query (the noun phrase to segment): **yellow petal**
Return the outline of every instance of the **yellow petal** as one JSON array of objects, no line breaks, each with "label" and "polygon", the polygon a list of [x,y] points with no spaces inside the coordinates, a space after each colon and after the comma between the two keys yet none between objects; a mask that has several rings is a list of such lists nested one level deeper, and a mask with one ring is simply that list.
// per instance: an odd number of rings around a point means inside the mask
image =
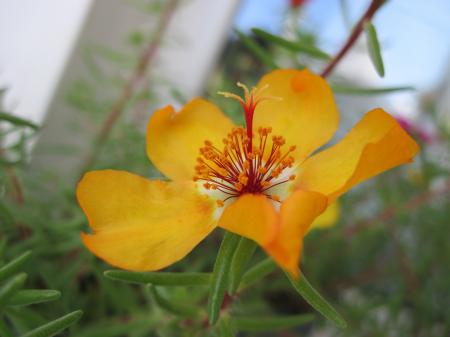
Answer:
[{"label": "yellow petal", "polygon": [[273,240],[278,228],[276,212],[272,204],[266,196],[255,194],[244,194],[238,198],[235,202],[225,208],[219,222],[218,226],[227,230],[253,240],[262,246]]},{"label": "yellow petal", "polygon": [[198,194],[193,183],[152,181],[124,171],[104,170],[90,172],[85,175],[77,187],[77,198],[88,219],[93,231],[92,235],[82,233],[82,238],[84,243],[90,251],[110,264],[124,269],[140,271],[161,269],[179,260],[189,253],[198,243],[214,229],[215,223],[212,217],[215,207],[214,201]]},{"label": "yellow petal", "polygon": [[319,192],[327,195],[330,202],[359,182],[372,177],[391,168],[411,161],[420,148],[416,143],[401,127],[394,118],[381,109],[376,109],[367,113],[359,123],[337,144],[309,158],[301,165],[298,180],[300,188]]},{"label": "yellow petal", "polygon": [[298,190],[288,197],[281,205],[279,222],[280,228],[278,235],[271,243],[264,247],[267,252],[281,267],[296,277],[298,276],[298,266],[300,259],[304,235],[315,218],[325,210],[327,203],[327,199],[324,195],[314,192]]},{"label": "yellow petal", "polygon": [[280,135],[286,138],[286,144],[290,146],[297,145],[294,155],[298,162],[305,158],[313,151],[324,144],[332,137],[338,126],[339,115],[332,92],[326,81],[319,76],[313,74],[307,70],[275,70],[262,78],[258,86],[260,88],[269,85],[261,94],[261,96],[273,96],[281,98],[281,100],[266,100],[257,105],[254,117],[255,130],[259,127],[272,127],[274,135]]},{"label": "yellow petal", "polygon": [[222,149],[223,145],[222,140],[233,127],[233,123],[213,104],[202,99],[196,98],[189,102],[177,113],[172,106],[168,106],[155,112],[149,120],[147,128],[147,152],[148,156],[155,166],[166,176],[173,180],[192,180],[196,163],[196,159],[199,155],[199,149],[203,145],[205,140],[209,140],[216,146]]},{"label": "yellow petal", "polygon": [[310,230],[318,228],[325,228],[333,226],[337,222],[339,218],[340,211],[339,202],[335,201],[327,207],[325,211],[318,217],[315,220],[308,230]]}]

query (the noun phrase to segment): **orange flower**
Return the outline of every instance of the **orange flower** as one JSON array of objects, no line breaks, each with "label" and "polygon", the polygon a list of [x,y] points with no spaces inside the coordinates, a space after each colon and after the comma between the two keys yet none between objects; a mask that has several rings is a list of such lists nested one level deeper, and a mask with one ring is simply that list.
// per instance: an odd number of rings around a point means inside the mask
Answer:
[{"label": "orange flower", "polygon": [[156,167],[171,181],[149,180],[124,171],[106,170],[87,172],[77,187],[77,198],[89,221],[93,234],[82,234],[83,243],[96,255],[110,264],[124,269],[140,271],[161,269],[183,258],[217,226],[255,241],[283,268],[295,276],[298,270],[303,238],[311,224],[337,198],[356,184],[395,166],[411,161],[419,147],[390,115],[380,109],[369,111],[340,142],[318,153],[311,154],[331,139],[338,126],[338,113],[331,90],[324,79],[305,70],[276,70],[263,77],[257,87],[250,91],[244,86],[245,98],[229,93],[221,94],[239,100],[245,113],[246,128],[237,127],[214,105],[200,98],[193,99],[177,113],[171,105],[155,112],[149,121],[147,129],[147,154]]}]

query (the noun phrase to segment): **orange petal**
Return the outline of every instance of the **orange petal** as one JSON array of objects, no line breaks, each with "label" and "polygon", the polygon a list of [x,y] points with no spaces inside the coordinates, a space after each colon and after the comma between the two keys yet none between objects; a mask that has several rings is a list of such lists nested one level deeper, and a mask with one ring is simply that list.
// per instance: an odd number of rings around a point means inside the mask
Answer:
[{"label": "orange petal", "polygon": [[320,228],[325,228],[333,226],[338,221],[340,213],[340,209],[339,204],[336,200],[326,208],[326,209],[321,215],[316,218],[310,227],[309,230]]},{"label": "orange petal", "polygon": [[332,137],[338,126],[339,115],[332,92],[326,81],[319,76],[313,74],[307,70],[276,70],[263,77],[258,85],[259,89],[268,84],[268,88],[261,92],[261,96],[273,96],[281,98],[281,100],[266,100],[257,105],[254,117],[254,127],[272,127],[274,135],[280,135],[286,138],[286,143],[290,146],[297,145],[294,155],[298,162],[304,159],[313,151],[324,144]]},{"label": "orange petal", "polygon": [[200,98],[196,98],[189,102],[177,113],[172,106],[168,106],[155,112],[149,120],[147,128],[147,152],[148,156],[155,166],[166,176],[173,180],[192,180],[197,157],[199,156],[199,150],[203,145],[205,140],[209,140],[215,145],[222,149],[223,145],[222,140],[233,127],[233,123],[213,104]]},{"label": "orange petal", "polygon": [[278,228],[276,212],[272,204],[266,196],[255,194],[244,194],[238,198],[235,202],[225,208],[219,222],[218,226],[227,230],[253,240],[262,246],[273,240]]},{"label": "orange petal", "polygon": [[77,198],[88,219],[93,231],[92,235],[82,233],[82,238],[84,243],[90,251],[110,264],[124,269],[140,271],[161,269],[179,260],[185,256],[206,236],[214,229],[216,224],[212,216],[215,209],[214,201],[197,193],[194,183],[166,182],[156,180],[152,181],[124,171],[105,170],[88,172],[77,186]]},{"label": "orange petal", "polygon": [[280,211],[280,229],[276,238],[269,244],[264,247],[268,254],[284,269],[291,273],[294,277],[298,277],[298,266],[300,259],[304,236],[309,227],[316,217],[322,213],[325,209],[327,204],[327,199],[324,195],[314,192],[298,190],[291,195],[282,203]]},{"label": "orange petal", "polygon": [[416,143],[401,127],[394,118],[381,109],[376,109],[367,113],[357,125],[337,144],[309,158],[301,165],[298,180],[300,189],[316,191],[328,196],[329,203],[358,183],[391,168],[411,161],[420,148]]}]

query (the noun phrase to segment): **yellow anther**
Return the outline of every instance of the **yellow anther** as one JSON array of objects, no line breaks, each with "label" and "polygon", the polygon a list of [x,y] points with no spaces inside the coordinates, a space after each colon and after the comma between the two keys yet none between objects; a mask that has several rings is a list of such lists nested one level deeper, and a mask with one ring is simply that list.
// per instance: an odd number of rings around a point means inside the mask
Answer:
[{"label": "yellow anther", "polygon": [[262,181],[260,185],[264,188],[268,187],[270,184],[270,182],[266,181]]},{"label": "yellow anther", "polygon": [[229,172],[225,169],[221,168],[220,167],[219,172],[222,176],[226,176],[228,173]]},{"label": "yellow anther", "polygon": [[216,201],[218,206],[219,207],[223,207],[224,205],[224,201],[222,200],[218,200]]},{"label": "yellow anther", "polygon": [[292,175],[289,177],[289,181],[290,180],[292,181],[296,179],[296,175]]},{"label": "yellow anther", "polygon": [[265,174],[267,171],[268,170],[264,167],[259,167],[261,168],[258,168],[257,172],[261,174]]},{"label": "yellow anther", "polygon": [[243,189],[244,185],[242,183],[238,182],[239,183],[235,183],[234,186],[235,187],[237,191],[241,191]]},{"label": "yellow anther", "polygon": [[241,184],[245,186],[248,182],[249,178],[245,175],[243,175],[241,174],[238,179]]}]

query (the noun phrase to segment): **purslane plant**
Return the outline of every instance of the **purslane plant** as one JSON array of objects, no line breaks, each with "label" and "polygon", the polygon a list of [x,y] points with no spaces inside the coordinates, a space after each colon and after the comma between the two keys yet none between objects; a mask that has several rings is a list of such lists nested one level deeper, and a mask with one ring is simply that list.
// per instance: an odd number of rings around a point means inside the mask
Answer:
[{"label": "purslane plant", "polygon": [[369,111],[340,142],[318,153],[311,154],[331,139],[337,128],[339,116],[332,92],[324,79],[306,70],[276,70],[264,76],[256,87],[250,91],[244,86],[245,98],[227,92],[222,95],[239,100],[243,108],[246,123],[245,127],[236,126],[215,105],[200,98],[193,99],[177,113],[171,105],[155,112],[149,120],[147,130],[147,154],[155,166],[171,181],[151,180],[123,171],[105,170],[88,172],[78,184],[77,198],[89,221],[93,234],[82,234],[83,242],[90,251],[110,264],[124,269],[136,271],[150,271],[162,269],[183,258],[215,228],[219,227],[255,241],[285,270],[297,278],[303,238],[311,223],[337,198],[358,183],[391,168],[411,161],[419,149],[417,144],[401,127],[394,118],[380,108]]}]

